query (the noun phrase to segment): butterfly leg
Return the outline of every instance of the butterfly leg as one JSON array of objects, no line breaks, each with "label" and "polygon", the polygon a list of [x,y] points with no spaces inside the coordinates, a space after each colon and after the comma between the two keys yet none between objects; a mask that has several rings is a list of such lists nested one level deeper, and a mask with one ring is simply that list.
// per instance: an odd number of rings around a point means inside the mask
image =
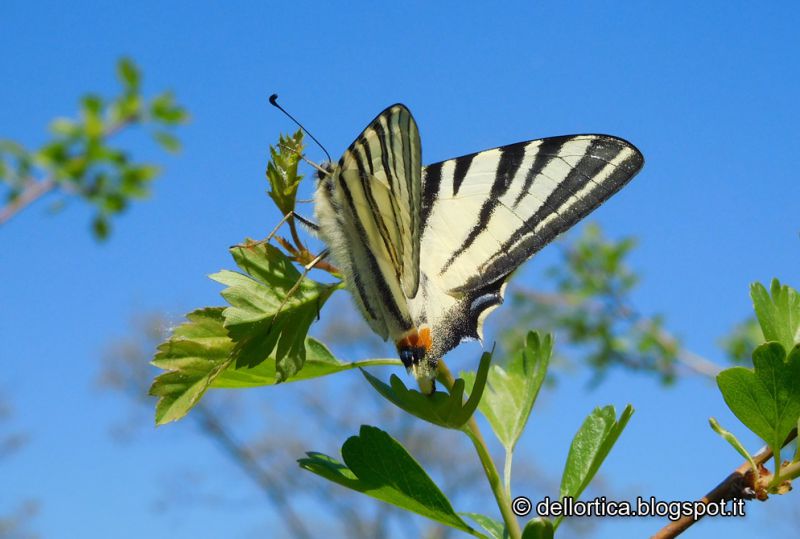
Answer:
[{"label": "butterfly leg", "polygon": [[303,224],[316,232],[319,230],[319,225],[292,210],[283,216],[282,218],[267,237],[267,238],[258,243],[267,243],[275,236],[282,225],[292,218],[296,219]]},{"label": "butterfly leg", "polygon": [[[265,239],[250,243],[248,245],[260,245],[265,243],[269,243],[279,230],[290,218],[294,218],[315,232],[319,231],[319,225],[292,210],[283,216],[270,233]],[[235,247],[244,247],[247,245],[241,244],[236,244]]]}]

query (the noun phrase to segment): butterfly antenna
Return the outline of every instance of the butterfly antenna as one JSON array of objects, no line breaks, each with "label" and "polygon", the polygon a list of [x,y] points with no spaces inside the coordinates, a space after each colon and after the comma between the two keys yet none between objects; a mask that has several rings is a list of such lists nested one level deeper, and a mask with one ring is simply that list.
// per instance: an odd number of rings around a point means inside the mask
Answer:
[{"label": "butterfly antenna", "polygon": [[333,162],[333,161],[329,153],[321,143],[297,120],[289,113],[279,104],[277,102],[278,94],[272,94],[269,98],[269,102],[278,109],[282,112],[289,118],[321,148],[326,155],[329,162]]}]

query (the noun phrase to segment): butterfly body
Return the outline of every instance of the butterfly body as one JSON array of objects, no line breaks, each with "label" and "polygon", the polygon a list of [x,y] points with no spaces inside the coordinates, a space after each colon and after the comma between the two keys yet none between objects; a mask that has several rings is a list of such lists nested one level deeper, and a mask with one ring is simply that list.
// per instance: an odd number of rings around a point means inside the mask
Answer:
[{"label": "butterfly body", "polygon": [[422,167],[419,130],[407,107],[397,103],[380,113],[351,145],[329,173],[320,175],[315,196],[315,211],[321,238],[326,242],[364,318],[380,337],[394,340],[401,360],[414,375],[425,393],[433,392],[438,359],[465,339],[481,339],[483,322],[490,312],[502,303],[508,276],[528,258],[607,199],[635,175],[644,163],[640,152],[628,142],[606,135],[576,135],[521,142]]}]

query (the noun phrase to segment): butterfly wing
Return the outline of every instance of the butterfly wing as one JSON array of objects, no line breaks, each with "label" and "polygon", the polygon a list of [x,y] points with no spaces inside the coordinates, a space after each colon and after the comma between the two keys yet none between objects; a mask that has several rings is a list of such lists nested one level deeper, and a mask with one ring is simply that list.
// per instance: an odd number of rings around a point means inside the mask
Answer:
[{"label": "butterfly wing", "polygon": [[466,338],[482,338],[482,322],[492,309],[502,303],[505,284],[511,273],[541,248],[587,215],[633,178],[643,165],[643,156],[633,145],[619,138],[603,135],[575,135],[549,138],[519,143],[472,154],[428,166],[424,168],[421,217],[421,240],[423,292],[416,301],[417,308],[425,311],[423,316],[433,328],[434,353],[441,355]]},{"label": "butterfly wing", "polygon": [[374,331],[385,339],[390,336],[396,339],[413,327],[407,299],[416,296],[419,285],[421,162],[421,146],[417,125],[407,108],[399,103],[388,108],[376,117],[348,148],[331,174],[321,179],[317,191],[315,206],[322,236],[329,246],[362,313]]}]

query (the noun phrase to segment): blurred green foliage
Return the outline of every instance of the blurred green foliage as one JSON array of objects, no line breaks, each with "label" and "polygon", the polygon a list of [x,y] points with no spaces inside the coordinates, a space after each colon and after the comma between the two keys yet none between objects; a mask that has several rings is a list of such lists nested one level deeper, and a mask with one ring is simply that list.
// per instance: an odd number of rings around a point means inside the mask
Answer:
[{"label": "blurred green foliage", "polygon": [[640,278],[628,265],[627,258],[635,247],[636,239],[629,237],[614,241],[606,238],[598,225],[591,223],[584,227],[581,235],[568,242],[560,242],[561,256],[557,263],[546,269],[545,276],[554,288],[550,292],[536,291],[525,288],[515,290],[510,297],[511,308],[509,315],[514,323],[504,324],[505,328],[498,337],[505,351],[515,349],[529,327],[556,332],[558,341],[579,352],[593,371],[594,383],[600,382],[610,367],[619,366],[656,375],[666,384],[674,381],[676,374],[676,362],[682,349],[680,341],[665,330],[663,316],[644,316],[633,307],[632,294]]},{"label": "blurred green foliage", "polygon": [[0,139],[0,183],[5,204],[0,210],[0,226],[29,204],[50,193],[59,194],[51,208],[58,209],[71,198],[81,198],[95,208],[92,229],[96,238],[104,239],[109,235],[111,218],[125,210],[131,201],[146,198],[150,192],[150,183],[160,174],[160,167],[152,163],[135,161],[129,152],[111,142],[115,135],[134,127],[146,128],[158,145],[168,152],[180,151],[180,142],[173,133],[175,127],[188,121],[188,114],[170,92],[163,92],[148,100],[141,94],[141,72],[130,59],[122,58],[117,65],[117,77],[121,85],[120,93],[112,99],[89,93],[81,98],[77,116],[73,118],[57,118],[49,126],[51,138],[37,149],[29,150],[17,142]]}]

